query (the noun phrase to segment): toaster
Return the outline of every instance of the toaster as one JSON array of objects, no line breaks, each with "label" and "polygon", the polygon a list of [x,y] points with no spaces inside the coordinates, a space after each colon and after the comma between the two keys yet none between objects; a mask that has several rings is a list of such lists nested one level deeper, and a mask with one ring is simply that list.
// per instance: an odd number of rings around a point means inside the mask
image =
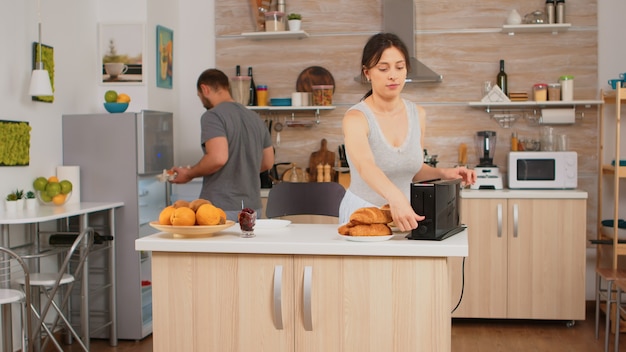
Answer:
[{"label": "toaster", "polygon": [[417,214],[425,216],[425,219],[419,222],[417,228],[412,230],[407,236],[408,239],[419,240],[442,240],[460,232],[465,228],[460,223],[459,207],[460,209],[460,179],[452,180],[439,180],[434,180],[412,183],[410,193],[412,207]]}]

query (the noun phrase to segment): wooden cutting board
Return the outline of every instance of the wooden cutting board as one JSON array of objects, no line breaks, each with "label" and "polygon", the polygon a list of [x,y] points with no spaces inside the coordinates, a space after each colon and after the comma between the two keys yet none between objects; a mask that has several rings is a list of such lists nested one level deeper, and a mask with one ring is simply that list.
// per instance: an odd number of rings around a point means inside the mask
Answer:
[{"label": "wooden cutting board", "polygon": [[327,147],[327,140],[322,138],[320,145],[320,149],[312,153],[310,157],[308,173],[309,173],[309,182],[317,182],[317,165],[319,164],[324,165],[328,164],[331,168],[331,180],[335,180],[335,172],[332,168],[335,164],[335,152],[329,151]]}]

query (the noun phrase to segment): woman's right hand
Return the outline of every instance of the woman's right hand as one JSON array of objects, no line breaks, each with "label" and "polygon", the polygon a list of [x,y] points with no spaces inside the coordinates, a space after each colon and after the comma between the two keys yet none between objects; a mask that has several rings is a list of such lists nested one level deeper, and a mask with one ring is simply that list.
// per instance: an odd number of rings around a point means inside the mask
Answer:
[{"label": "woman's right hand", "polygon": [[416,214],[409,202],[405,199],[393,202],[390,202],[390,209],[395,226],[402,232],[410,231],[418,227],[418,221],[422,221],[426,218],[422,215]]}]

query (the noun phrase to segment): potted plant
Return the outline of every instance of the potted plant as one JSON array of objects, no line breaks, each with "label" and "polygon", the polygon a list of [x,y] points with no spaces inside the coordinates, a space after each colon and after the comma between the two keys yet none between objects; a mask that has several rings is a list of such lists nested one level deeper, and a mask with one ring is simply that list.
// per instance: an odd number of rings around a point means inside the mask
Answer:
[{"label": "potted plant", "polygon": [[24,192],[20,193],[17,189],[16,191],[10,193],[6,196],[5,205],[7,212],[14,212],[17,210],[18,206],[18,199],[20,199]]},{"label": "potted plant", "polygon": [[33,191],[28,191],[26,194],[26,208],[30,210],[35,209],[37,206],[37,200]]},{"label": "potted plant", "polygon": [[301,25],[302,15],[297,13],[290,13],[287,17],[289,30],[292,31],[298,31],[301,29]]}]

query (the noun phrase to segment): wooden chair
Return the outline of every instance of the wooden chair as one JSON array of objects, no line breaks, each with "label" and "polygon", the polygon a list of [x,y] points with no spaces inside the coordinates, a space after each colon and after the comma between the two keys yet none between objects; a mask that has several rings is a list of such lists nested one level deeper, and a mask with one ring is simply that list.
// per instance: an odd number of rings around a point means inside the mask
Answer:
[{"label": "wooden chair", "polygon": [[[341,185],[335,182],[317,182],[301,183],[282,182],[273,186],[269,193],[266,208],[266,215],[268,218],[287,217],[297,222],[338,223],[339,207],[345,193],[345,188]],[[315,218],[309,217],[293,217],[293,216],[311,215],[316,216]],[[316,218],[320,215],[323,218]]]},{"label": "wooden chair", "polygon": [[[22,258],[16,253],[8,248],[0,247],[0,306],[9,305],[15,303],[24,303],[21,310],[22,322],[22,351],[33,352],[32,339],[32,316],[30,313],[31,300],[29,280],[29,272],[28,267]],[[16,275],[21,272],[26,281],[25,292],[11,288],[11,276]],[[2,343],[12,341],[12,336],[2,336]],[[14,272],[12,264],[14,260],[19,267]],[[12,334],[12,329],[6,329],[3,325],[3,330],[8,334]],[[11,319],[10,310],[7,310],[7,316]],[[6,346],[14,350],[15,346]],[[3,311],[7,307],[2,307]],[[7,327],[12,325],[7,323]]]}]

